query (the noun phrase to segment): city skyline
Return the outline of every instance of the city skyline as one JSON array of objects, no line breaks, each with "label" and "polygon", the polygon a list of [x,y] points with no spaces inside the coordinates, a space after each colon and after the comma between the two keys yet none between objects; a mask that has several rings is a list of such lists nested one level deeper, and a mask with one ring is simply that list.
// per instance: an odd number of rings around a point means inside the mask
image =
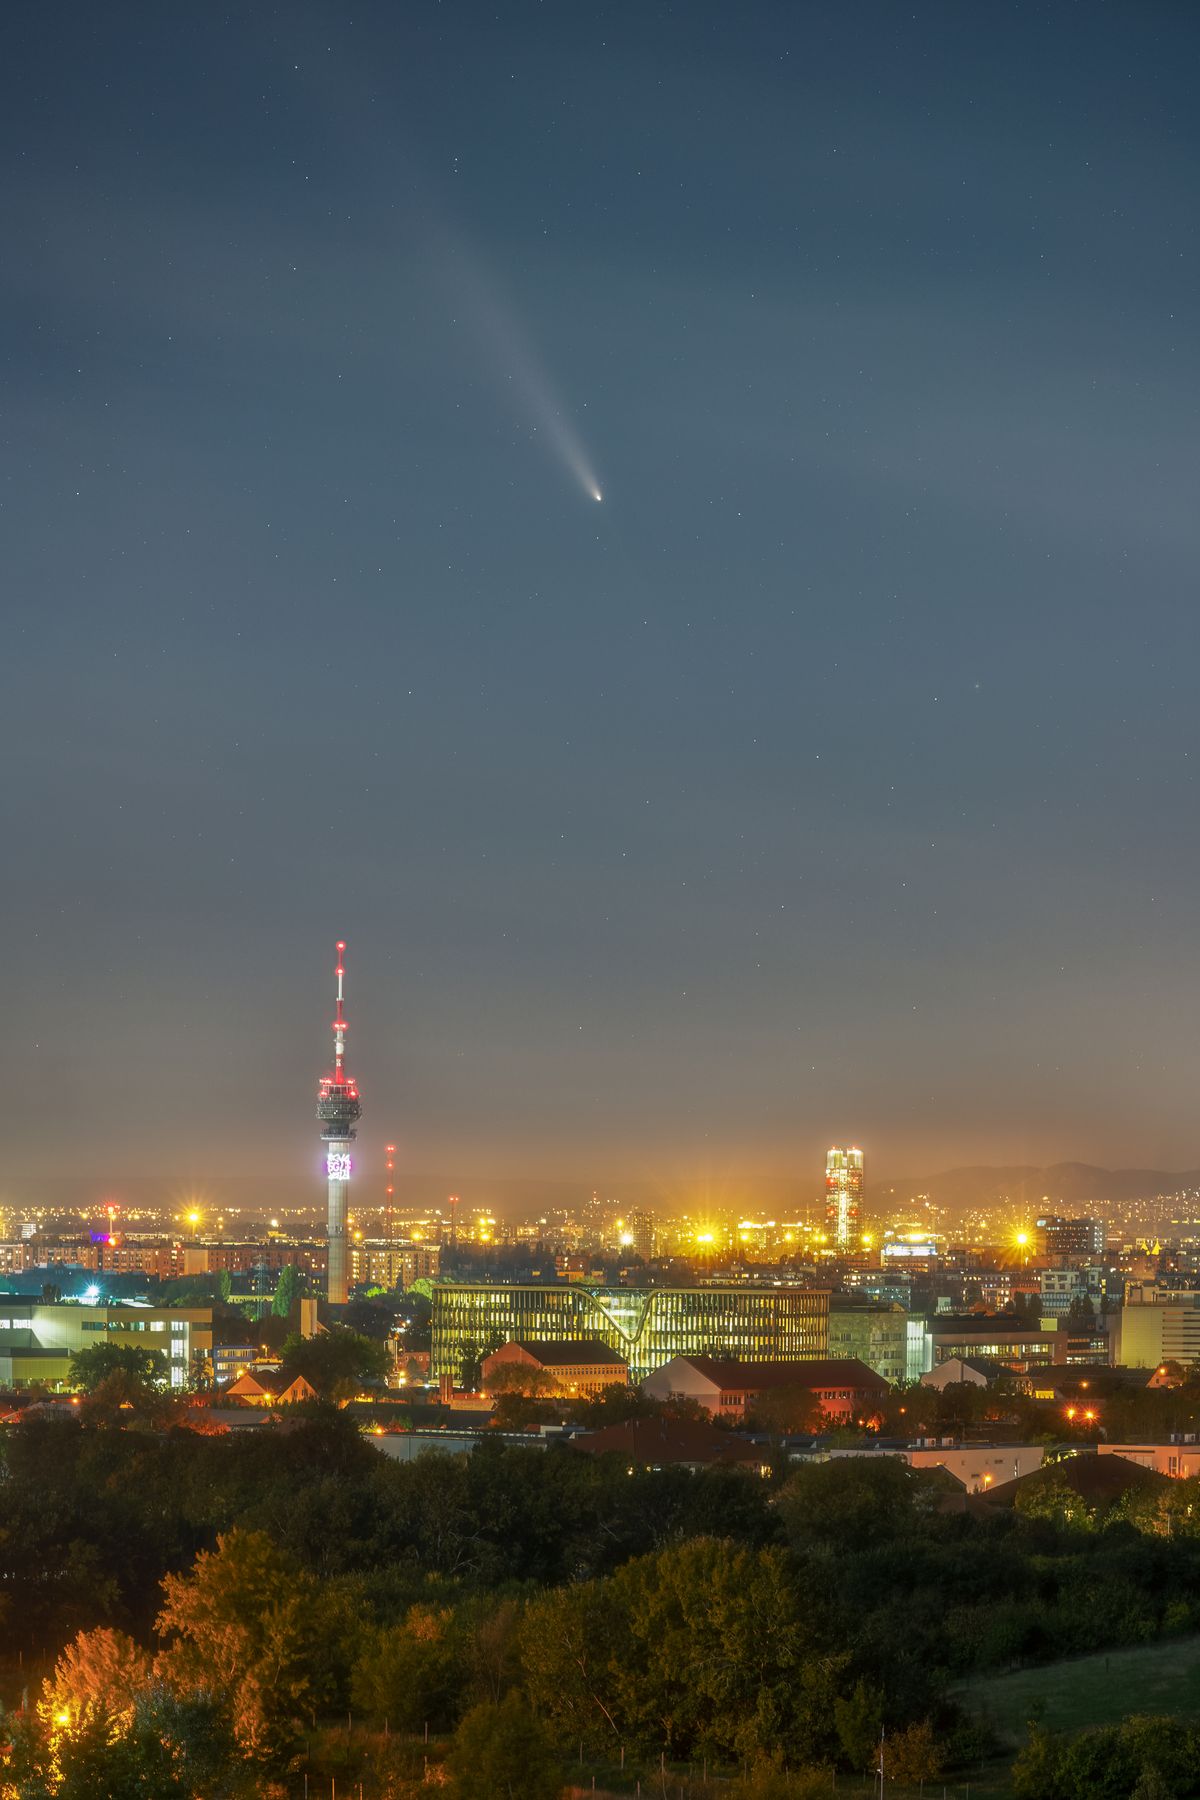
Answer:
[{"label": "city skyline", "polygon": [[382,1190],[382,1145],[395,1142],[397,1194],[421,1174],[464,1193],[545,1181],[676,1194],[814,1183],[828,1143],[862,1142],[882,1180],[974,1163],[1200,1167],[1200,1036],[1194,1026],[1195,763],[1196,370],[1194,19],[1154,4],[1037,17],[1002,6],[989,33],[951,4],[842,11],[608,8],[398,9],[367,5],[225,21],[206,7],[31,10],[5,20],[0,140],[19,171],[4,295],[8,527],[4,794],[11,1029],[0,1044],[1,1198],[130,1195],[148,1184],[237,1198],[321,1195],[309,1096],[329,941],[345,935],[355,955],[355,1067],[372,1099],[361,1180]]}]

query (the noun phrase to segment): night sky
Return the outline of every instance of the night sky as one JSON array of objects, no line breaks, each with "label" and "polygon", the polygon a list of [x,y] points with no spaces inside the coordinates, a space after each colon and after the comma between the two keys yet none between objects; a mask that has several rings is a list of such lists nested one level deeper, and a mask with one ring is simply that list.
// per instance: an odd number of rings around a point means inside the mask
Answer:
[{"label": "night sky", "polygon": [[766,1175],[812,1182],[829,1141],[861,1141],[876,1172],[922,1173],[962,1160],[1200,1163],[1197,300],[1200,15],[1186,4],[546,4],[132,5],[8,6],[0,23],[3,650],[5,1002],[0,1064],[1,1200],[134,1191],[321,1198],[314,1086],[329,1052],[334,938],[345,936],[364,1195],[392,1137],[403,1182],[487,1198],[499,1180],[554,1176],[572,1194],[624,1180],[661,1196],[754,1191]]}]

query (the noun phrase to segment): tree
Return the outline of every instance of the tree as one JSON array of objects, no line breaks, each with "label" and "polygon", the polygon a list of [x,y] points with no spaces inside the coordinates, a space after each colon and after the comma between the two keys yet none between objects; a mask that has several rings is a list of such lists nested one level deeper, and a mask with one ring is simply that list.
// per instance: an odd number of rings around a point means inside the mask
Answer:
[{"label": "tree", "polygon": [[1145,1800],[1194,1791],[1197,1733],[1177,1718],[1133,1715],[1114,1726],[1095,1728],[1069,1738],[1032,1726],[1028,1744],[1016,1761],[1012,1771],[1013,1791],[1018,1800],[1126,1800],[1130,1795]]},{"label": "tree", "polygon": [[72,1716],[56,1715],[39,1729],[28,1721],[15,1732],[7,1772],[13,1780],[1,1790],[10,1800],[143,1800],[223,1800],[242,1790],[228,1732],[220,1709],[204,1696],[176,1697],[158,1684],[142,1688],[116,1712],[91,1699]]},{"label": "tree", "polygon": [[662,1403],[652,1399],[639,1387],[629,1387],[614,1383],[605,1387],[597,1394],[577,1402],[573,1409],[576,1421],[592,1429],[599,1429],[609,1425],[639,1419],[664,1415]]},{"label": "tree", "polygon": [[527,1430],[536,1425],[557,1422],[563,1416],[563,1402],[559,1400],[528,1398],[518,1393],[503,1393],[495,1400],[492,1415],[493,1424],[500,1430],[519,1431]]},{"label": "tree", "polygon": [[797,1433],[805,1435],[814,1435],[820,1432],[828,1422],[819,1398],[809,1389],[797,1384],[768,1390],[760,1394],[753,1406],[753,1421],[760,1429],[775,1433]]},{"label": "tree", "polygon": [[1064,1529],[1087,1531],[1095,1529],[1097,1521],[1096,1509],[1071,1485],[1061,1467],[1051,1467],[1037,1472],[1037,1476],[1017,1492],[1013,1509],[1023,1518],[1050,1522]]},{"label": "tree", "polygon": [[376,1632],[362,1648],[351,1675],[351,1695],[355,1708],[385,1719],[402,1731],[419,1731],[426,1722],[439,1732],[453,1727],[462,1700],[464,1648],[453,1609],[416,1605],[410,1608],[402,1624]]},{"label": "tree", "polygon": [[390,1354],[385,1344],[340,1327],[305,1339],[294,1333],[285,1340],[281,1352],[282,1365],[291,1373],[304,1375],[321,1398],[332,1400],[354,1398],[366,1385],[383,1383],[390,1368]]},{"label": "tree", "polygon": [[278,1318],[287,1319],[290,1315],[295,1301],[300,1292],[298,1274],[295,1264],[284,1264],[280,1271],[272,1302],[272,1312]]},{"label": "tree", "polygon": [[50,1677],[44,1683],[37,1711],[45,1723],[80,1717],[88,1708],[113,1718],[131,1718],[138,1695],[152,1684],[152,1658],[123,1632],[103,1627],[90,1631],[81,1631],[61,1652]]},{"label": "tree", "polygon": [[111,1376],[121,1373],[142,1389],[165,1388],[169,1382],[169,1365],[164,1353],[149,1348],[106,1342],[83,1348],[72,1356],[69,1368],[69,1383],[75,1389],[90,1394]]},{"label": "tree", "polygon": [[551,1371],[521,1362],[512,1362],[496,1366],[486,1380],[486,1391],[490,1396],[513,1395],[530,1398],[545,1398],[559,1393],[558,1382]]},{"label": "tree", "polygon": [[266,1764],[281,1760],[294,1743],[299,1719],[311,1719],[328,1698],[326,1656],[322,1642],[325,1620],[318,1585],[262,1533],[238,1529],[218,1538],[216,1551],[199,1554],[190,1573],[163,1579],[164,1602],[157,1624],[159,1634],[172,1640],[157,1665],[175,1693],[212,1693],[229,1702],[234,1736],[245,1755]]},{"label": "tree", "polygon": [[752,1760],[781,1754],[790,1763],[818,1760],[832,1746],[831,1719],[835,1684],[847,1659],[828,1650],[828,1604],[821,1584],[800,1582],[787,1554],[773,1548],[754,1552],[717,1539],[695,1538],[653,1555],[633,1559],[608,1578],[556,1590],[530,1604],[521,1633],[522,1657],[530,1699],[566,1738],[599,1744],[636,1743],[646,1751]]},{"label": "tree", "polygon": [[942,1771],[942,1763],[931,1722],[925,1719],[888,1736],[884,1746],[885,1777],[898,1784],[912,1786],[937,1779]]},{"label": "tree", "polygon": [[804,1464],[792,1474],[778,1495],[778,1510],[790,1540],[797,1544],[819,1543],[844,1552],[882,1543],[916,1530],[920,1522],[931,1513],[940,1493],[939,1486],[895,1456],[849,1457],[826,1463]]},{"label": "tree", "polygon": [[563,1768],[546,1727],[515,1689],[498,1703],[484,1702],[469,1711],[458,1728],[448,1762],[458,1800],[558,1800],[563,1784]]},{"label": "tree", "polygon": [[876,1766],[882,1721],[882,1703],[880,1694],[860,1678],[849,1696],[837,1698],[834,1703],[834,1722],[839,1742],[850,1767],[856,1771],[863,1771]]}]

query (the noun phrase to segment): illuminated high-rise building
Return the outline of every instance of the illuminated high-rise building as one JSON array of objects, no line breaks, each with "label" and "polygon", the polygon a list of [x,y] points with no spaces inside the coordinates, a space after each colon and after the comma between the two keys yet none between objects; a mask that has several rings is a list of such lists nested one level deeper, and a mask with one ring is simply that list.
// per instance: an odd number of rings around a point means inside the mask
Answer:
[{"label": "illuminated high-rise building", "polygon": [[826,1167],[826,1212],[829,1231],[838,1250],[847,1251],[856,1245],[861,1227],[864,1174],[864,1159],[862,1149],[834,1147],[827,1152]]},{"label": "illuminated high-rise building", "polygon": [[327,1297],[332,1304],[344,1304],[347,1299],[347,1216],[349,1183],[352,1171],[351,1146],[362,1111],[356,1083],[345,1068],[345,1035],[348,1027],[344,1014],[343,982],[345,942],[337,942],[336,991],[336,1015],[332,1025],[335,1041],[334,1069],[320,1080],[317,1113],[326,1154],[328,1263],[327,1268]]}]

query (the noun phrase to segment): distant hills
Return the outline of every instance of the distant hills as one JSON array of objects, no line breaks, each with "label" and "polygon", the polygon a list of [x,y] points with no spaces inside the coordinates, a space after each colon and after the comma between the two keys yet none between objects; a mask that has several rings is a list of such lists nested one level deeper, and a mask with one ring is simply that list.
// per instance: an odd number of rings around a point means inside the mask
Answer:
[{"label": "distant hills", "polygon": [[[1058,1210],[1086,1212],[1088,1205],[1119,1204],[1200,1187],[1200,1169],[1175,1171],[1147,1168],[1107,1168],[1080,1162],[1062,1162],[1043,1167],[1028,1165],[997,1166],[971,1165],[950,1169],[934,1175],[884,1183],[883,1190],[894,1189],[898,1197],[922,1192],[937,1204],[953,1208],[997,1205],[1007,1200],[1024,1209],[1034,1210],[1044,1203]],[[872,1198],[877,1200],[881,1190],[871,1182]]]}]

